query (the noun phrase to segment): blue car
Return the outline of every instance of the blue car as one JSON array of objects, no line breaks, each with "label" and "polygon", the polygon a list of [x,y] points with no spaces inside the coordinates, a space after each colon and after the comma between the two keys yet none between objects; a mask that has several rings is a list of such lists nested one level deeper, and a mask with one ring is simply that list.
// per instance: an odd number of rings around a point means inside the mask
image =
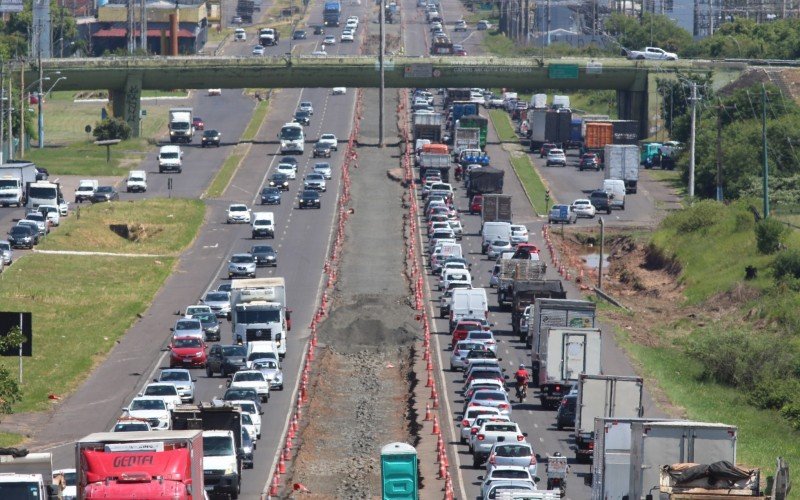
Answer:
[{"label": "blue car", "polygon": [[281,190],[276,187],[266,187],[262,189],[261,196],[261,204],[271,205],[275,205],[280,204],[281,200]]}]

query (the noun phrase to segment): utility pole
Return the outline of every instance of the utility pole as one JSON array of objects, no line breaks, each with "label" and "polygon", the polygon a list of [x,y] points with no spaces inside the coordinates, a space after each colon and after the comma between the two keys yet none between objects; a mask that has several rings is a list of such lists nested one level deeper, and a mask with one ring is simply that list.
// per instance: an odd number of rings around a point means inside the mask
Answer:
[{"label": "utility pole", "polygon": [[547,42],[548,48],[551,43],[551,11],[550,0],[547,0],[546,20],[547,36]]},{"label": "utility pole", "polygon": [[379,29],[380,33],[379,54],[380,88],[379,86],[379,122],[378,126],[379,140],[379,147],[384,147],[384,101],[385,83],[384,62],[385,40],[385,5],[384,0],[381,0],[379,11]]},{"label": "utility pole", "polygon": [[[3,164],[5,159],[4,147],[5,143],[4,124],[4,119],[5,105],[3,101],[5,96],[4,77],[4,61],[0,60],[0,164]],[[10,109],[10,102],[9,107]]]},{"label": "utility pole", "polygon": [[147,25],[146,4],[146,0],[141,0],[140,13],[140,47],[145,55],[148,53],[147,40],[147,33],[148,29]]},{"label": "utility pole", "polygon": [[19,157],[24,159],[25,145],[25,130],[24,126],[25,122],[25,112],[27,108],[27,104],[25,101],[25,82],[24,77],[25,65],[24,60],[20,67],[20,108],[19,113],[20,119],[19,142],[20,149],[19,150]]},{"label": "utility pole", "polygon": [[697,86],[696,82],[691,82],[691,95],[690,99],[691,103],[691,118],[690,141],[690,152],[689,175],[688,195],[692,204],[694,199],[695,175],[695,150],[696,128],[696,103],[698,98],[697,95]]},{"label": "utility pole", "polygon": [[43,69],[41,57],[41,47],[40,45],[38,56],[38,67],[39,71],[38,88],[38,97],[37,101],[38,113],[38,149],[44,149],[44,133],[43,100],[43,83],[44,79],[43,74]]},{"label": "utility pole", "polygon": [[10,64],[9,66],[8,91],[8,136],[9,140],[8,153],[8,160],[12,160],[14,157],[13,136],[12,117],[13,106],[12,99],[13,70]]},{"label": "utility pole", "polygon": [[767,107],[765,86],[762,82],[762,139],[763,161],[763,206],[764,218],[768,218],[770,214],[769,193],[769,184],[768,175],[769,170],[768,163],[768,150],[766,122],[767,113],[766,111]]}]

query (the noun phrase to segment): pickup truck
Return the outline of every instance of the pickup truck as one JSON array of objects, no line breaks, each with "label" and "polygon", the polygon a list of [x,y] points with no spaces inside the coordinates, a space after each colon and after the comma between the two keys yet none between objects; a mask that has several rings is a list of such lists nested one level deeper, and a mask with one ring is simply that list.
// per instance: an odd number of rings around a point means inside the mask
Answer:
[{"label": "pickup truck", "polygon": [[520,442],[524,441],[527,434],[522,432],[517,424],[512,422],[485,422],[477,432],[475,438],[472,452],[473,456],[473,467],[478,467],[483,464],[489,455],[493,445],[497,442]]},{"label": "pickup truck", "polygon": [[627,58],[633,60],[677,60],[678,58],[677,54],[665,51],[663,49],[656,47],[646,47],[642,50],[632,50],[627,53]]}]

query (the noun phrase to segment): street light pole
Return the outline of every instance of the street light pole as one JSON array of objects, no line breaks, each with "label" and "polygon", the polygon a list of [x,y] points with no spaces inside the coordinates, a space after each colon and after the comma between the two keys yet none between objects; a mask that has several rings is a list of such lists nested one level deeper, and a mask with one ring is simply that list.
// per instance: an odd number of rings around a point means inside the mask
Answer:
[{"label": "street light pole", "polygon": [[38,55],[39,76],[38,87],[38,97],[37,101],[38,111],[38,149],[44,149],[44,125],[43,106],[42,102],[43,98],[43,69],[41,57],[41,47],[40,45]]}]

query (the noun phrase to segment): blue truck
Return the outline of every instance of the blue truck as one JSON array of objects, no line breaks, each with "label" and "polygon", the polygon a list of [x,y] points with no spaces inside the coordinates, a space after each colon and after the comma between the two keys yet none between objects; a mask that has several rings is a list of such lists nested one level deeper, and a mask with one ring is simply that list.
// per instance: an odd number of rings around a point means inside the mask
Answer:
[{"label": "blue truck", "polygon": [[338,27],[340,24],[341,9],[341,5],[340,1],[327,1],[324,3],[323,18],[325,26],[333,26]]}]

